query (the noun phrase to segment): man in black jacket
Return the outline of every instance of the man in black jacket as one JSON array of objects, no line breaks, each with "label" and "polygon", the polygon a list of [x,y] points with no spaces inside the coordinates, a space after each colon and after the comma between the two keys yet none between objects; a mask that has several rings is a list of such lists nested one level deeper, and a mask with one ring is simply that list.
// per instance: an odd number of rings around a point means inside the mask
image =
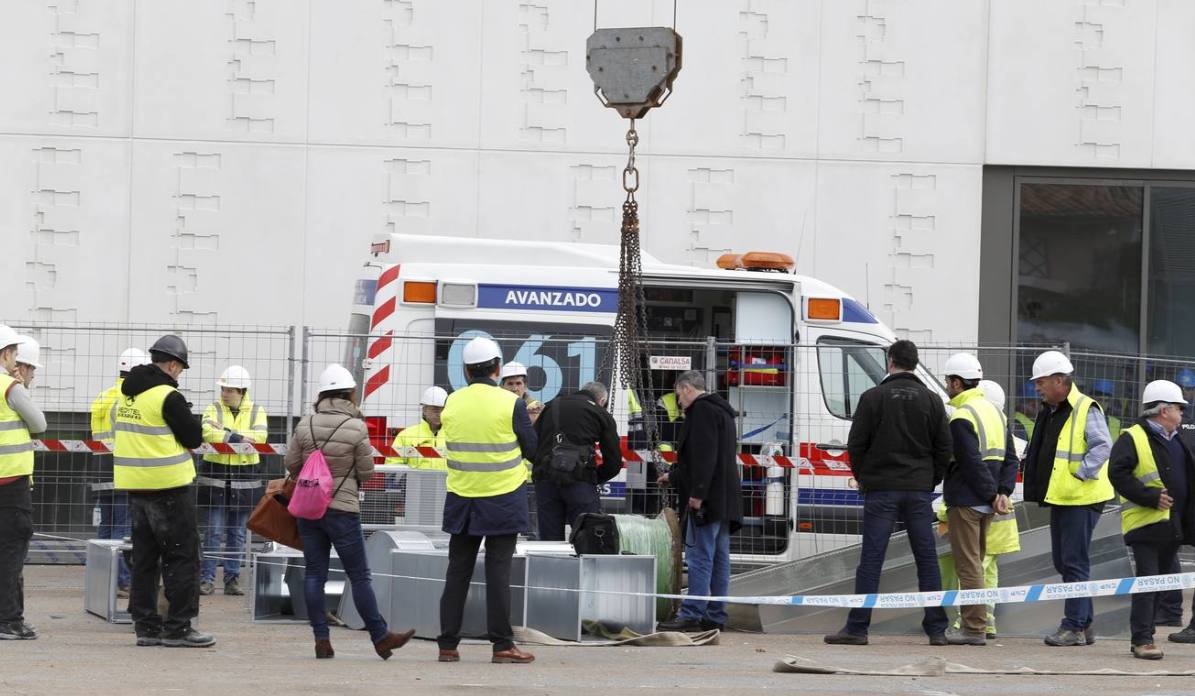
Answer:
[{"label": "man in black jacket", "polygon": [[[952,455],[952,443],[942,399],[927,388],[913,372],[918,364],[917,347],[909,340],[897,340],[888,350],[888,375],[879,385],[862,393],[848,437],[848,450],[852,471],[864,499],[862,545],[855,586],[856,594],[870,594],[878,592],[881,569],[895,522],[904,522],[917,567],[920,591],[939,591],[941,584],[934,534],[933,490],[943,477]],[[824,638],[826,644],[867,645],[871,608],[851,609],[845,628]],[[927,607],[922,625],[931,645],[946,645],[947,615],[942,607]]]},{"label": "man in black jacket", "polygon": [[[600,513],[600,500],[596,484],[606,483],[618,474],[623,463],[616,423],[605,408],[609,393],[602,383],[590,382],[577,392],[554,399],[544,408],[535,425],[539,446],[536,454],[534,474],[539,540],[565,540],[564,531],[566,523],[572,525],[581,513]],[[602,465],[594,467],[592,462],[570,482],[553,480],[547,473],[547,467],[557,441],[567,444],[591,447],[598,443],[602,456]]]},{"label": "man in black jacket", "polygon": [[[1195,539],[1195,457],[1177,434],[1186,402],[1178,385],[1163,379],[1147,384],[1143,396],[1143,417],[1120,435],[1112,447],[1109,465],[1109,479],[1122,498],[1121,511],[1124,542],[1132,549],[1137,577],[1170,573],[1179,545]],[[1132,655],[1141,659],[1162,659],[1163,653],[1154,643],[1156,607],[1161,593],[1139,593],[1132,595],[1130,618]],[[1173,642],[1195,642],[1195,625],[1170,636]]]},{"label": "man in black jacket", "polygon": [[[741,528],[742,516],[741,486],[737,458],[736,412],[721,396],[705,392],[705,381],[700,372],[688,371],[678,375],[674,388],[678,403],[685,413],[678,444],[676,468],[658,478],[660,484],[671,483],[678,491],[683,506],[686,528],[685,539],[689,578],[688,594],[696,596],[724,596],[728,595],[730,575],[729,535]],[[722,628],[728,619],[724,603],[685,599],[675,620],[658,624],[661,631],[698,631]]]}]

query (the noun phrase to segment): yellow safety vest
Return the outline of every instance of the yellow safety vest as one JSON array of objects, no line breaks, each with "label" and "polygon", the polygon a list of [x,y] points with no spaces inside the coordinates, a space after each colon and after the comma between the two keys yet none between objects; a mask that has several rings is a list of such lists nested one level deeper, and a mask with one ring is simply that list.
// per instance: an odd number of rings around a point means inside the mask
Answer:
[{"label": "yellow safety vest", "polygon": [[[442,451],[446,448],[446,443],[443,426],[438,433],[433,433],[430,426],[425,420],[421,420],[419,424],[407,427],[397,434],[391,446],[396,449],[404,447],[433,447]],[[385,463],[392,465],[404,465],[412,468],[434,470],[448,470],[447,461],[441,458],[405,457],[388,457]]]},{"label": "yellow safety vest", "polygon": [[1006,455],[1006,427],[1003,414],[987,399],[978,387],[961,392],[950,400],[950,405],[955,408],[949,420],[964,420],[971,424],[977,435],[980,458],[984,461],[1003,461]]},{"label": "yellow safety vest", "polygon": [[1073,386],[1067,398],[1072,410],[1059,435],[1055,457],[1044,501],[1049,504],[1071,506],[1094,505],[1111,499],[1116,495],[1108,477],[1107,462],[1103,462],[1095,480],[1081,480],[1074,475],[1078,470],[1087,451],[1085,429],[1089,412],[1092,407],[1100,408],[1098,404]]},{"label": "yellow safety vest", "polygon": [[34,467],[33,443],[29,430],[21,417],[7,402],[7,392],[17,380],[6,374],[0,374],[0,478],[32,476]]},{"label": "yellow safety vest", "polygon": [[[1150,444],[1147,434],[1140,424],[1135,424],[1123,432],[1132,439],[1137,454],[1137,463],[1133,473],[1134,477],[1147,487],[1160,489],[1164,488]],[[1121,503],[1122,533],[1127,534],[1133,530],[1170,519],[1170,511],[1140,506],[1122,497]]]},{"label": "yellow safety vest", "polygon": [[163,418],[162,407],[165,399],[177,389],[167,385],[158,385],[132,397],[122,395],[117,407],[115,424],[114,485],[117,490],[161,490],[189,485],[195,477],[195,468],[190,452],[179,443]]},{"label": "yellow safety vest", "polygon": [[1030,418],[1027,414],[1018,411],[1014,413],[1014,419],[1017,423],[1021,424],[1025,431],[1027,440],[1031,440],[1034,429],[1035,423],[1034,419]]},{"label": "yellow safety vest", "polygon": [[1115,442],[1123,431],[1120,419],[1114,416],[1110,416],[1106,415],[1106,420],[1108,428],[1112,441]]},{"label": "yellow safety vest", "polygon": [[670,392],[663,395],[660,400],[667,413],[670,422],[675,422],[683,416],[675,392]]},{"label": "yellow safety vest", "polygon": [[116,405],[121,396],[120,390],[124,377],[118,377],[114,386],[102,391],[92,403],[90,421],[92,439],[102,442],[111,449],[114,443],[113,422],[114,424]]},{"label": "yellow safety vest", "polygon": [[[228,442],[229,434],[225,428],[242,435],[246,441],[254,443],[265,443],[268,438],[267,414],[262,407],[248,399],[246,393],[236,415],[232,415],[232,410],[221,401],[214,402],[207,407],[204,413],[202,427],[204,441],[212,443]],[[259,464],[260,458],[257,453],[228,455],[216,454],[206,454],[203,461],[229,466],[243,466]]]},{"label": "yellow safety vest", "polygon": [[526,471],[517,437],[513,429],[512,421],[517,395],[487,383],[475,383],[450,394],[441,416],[448,470],[447,490],[461,497],[494,497],[515,491],[526,482]]}]

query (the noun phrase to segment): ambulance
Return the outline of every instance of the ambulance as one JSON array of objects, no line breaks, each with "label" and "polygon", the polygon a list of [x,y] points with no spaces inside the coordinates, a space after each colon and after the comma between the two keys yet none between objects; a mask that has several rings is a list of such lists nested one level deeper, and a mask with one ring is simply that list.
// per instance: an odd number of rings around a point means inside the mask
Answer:
[{"label": "ambulance", "polygon": [[[792,258],[767,251],[725,255],[709,268],[667,264],[644,253],[642,265],[650,376],[655,392],[638,398],[659,399],[656,416],[664,440],[674,439],[684,416],[665,398],[681,370],[697,370],[705,374],[708,389],[724,396],[736,410],[744,495],[744,529],[731,537],[733,561],[744,566],[793,560],[858,541],[862,506],[847,464],[846,443],[852,411],[862,393],[885,377],[885,348],[897,337],[860,302],[822,280],[794,274]],[[433,383],[451,391],[467,384],[460,353],[474,336],[490,336],[504,349],[504,360],[526,364],[531,397],[545,403],[590,381],[618,382],[603,370],[618,304],[619,246],[393,234],[375,239],[356,282],[345,361],[363,386],[363,411],[378,442],[386,442],[399,428],[419,421],[419,394]],[[604,508],[614,512],[652,512],[658,492],[643,464],[631,462],[617,479],[601,487]],[[611,389],[612,410],[625,436],[628,411],[626,393]],[[939,393],[938,382],[922,369],[918,376]]]}]

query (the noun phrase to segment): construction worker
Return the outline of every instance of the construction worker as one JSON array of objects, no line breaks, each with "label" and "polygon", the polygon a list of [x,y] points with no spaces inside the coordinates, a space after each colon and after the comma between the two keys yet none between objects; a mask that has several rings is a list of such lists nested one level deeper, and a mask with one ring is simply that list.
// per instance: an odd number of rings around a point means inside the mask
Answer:
[{"label": "construction worker", "polygon": [[527,368],[521,363],[512,361],[503,365],[499,381],[501,387],[516,394],[525,404],[533,425],[538,418],[543,409],[544,405],[530,396],[527,390]]},{"label": "construction worker", "polygon": [[485,540],[486,599],[488,636],[493,645],[493,663],[531,663],[535,658],[514,645],[510,616],[510,576],[512,559],[518,534],[530,531],[524,459],[533,459],[538,441],[524,402],[511,392],[496,387],[503,356],[497,344],[488,338],[476,337],[464,347],[463,357],[469,385],[449,395],[442,416],[448,467],[447,492],[443,514],[443,531],[450,534],[449,559],[440,607],[441,635],[437,638],[440,662],[457,662],[464,609],[480,544]]},{"label": "construction worker", "polygon": [[[1068,358],[1058,351],[1045,351],[1034,360],[1032,377],[1043,404],[1036,420],[1026,456],[1023,480],[1024,499],[1049,508],[1053,563],[1065,583],[1090,580],[1090,551],[1092,535],[1106,502],[1115,495],[1106,470],[1111,441],[1101,405],[1078,390],[1073,381],[1074,368]],[[1045,638],[1045,644],[1053,646],[1092,645],[1095,641],[1093,628],[1093,604],[1090,597],[1065,599],[1064,616],[1057,631]]]},{"label": "construction worker", "polygon": [[[649,460],[643,463],[645,488],[641,490],[628,490],[632,514],[654,515],[658,513],[662,506],[662,490],[655,484],[661,472],[658,472],[654,461]],[[628,413],[628,424],[627,447],[632,450],[647,450],[649,446],[649,438],[642,406],[634,390],[629,388],[625,390]],[[671,442],[660,441],[656,448],[659,453],[673,452],[674,448]]]},{"label": "construction worker", "polygon": [[1115,384],[1112,379],[1102,378],[1091,381],[1091,390],[1092,396],[1096,397],[1106,410],[1105,416],[1110,436],[1114,443],[1121,433],[1121,420],[1111,413],[1120,409],[1116,408],[1115,391]]},{"label": "construction worker", "polygon": [[[1183,598],[1181,589],[1159,593],[1157,605],[1156,626],[1180,627],[1185,625],[1183,618]],[[1188,408],[1183,411],[1183,417],[1178,431],[1179,437],[1188,448],[1195,451],[1195,409]],[[1183,367],[1176,373],[1175,382],[1182,388],[1183,398],[1189,402],[1195,402],[1195,371],[1189,367]],[[1168,636],[1169,641],[1185,643],[1195,643],[1195,614],[1192,615],[1192,626]],[[1181,561],[1176,553],[1173,563],[1165,572],[1171,574],[1182,572]]]},{"label": "construction worker", "polygon": [[46,418],[30,397],[24,375],[30,371],[17,368],[20,337],[10,327],[0,324],[0,640],[32,640],[38,637],[36,630],[24,621],[23,567],[33,533],[31,492],[34,461],[32,435],[46,431]]},{"label": "construction worker", "polygon": [[[1195,540],[1195,456],[1177,435],[1183,411],[1188,405],[1178,384],[1165,380],[1155,380],[1146,385],[1142,397],[1142,417],[1119,438],[1112,448],[1109,475],[1112,484],[1121,497],[1122,530],[1125,544],[1132,550],[1136,575],[1142,577],[1169,573],[1181,542]],[[1163,652],[1154,642],[1155,620],[1160,593],[1132,594],[1130,617],[1131,651],[1136,659],[1163,659]]]},{"label": "construction worker", "polygon": [[[93,471],[91,487],[99,513],[99,524],[97,530],[97,539],[124,539],[130,532],[127,492],[115,492],[112,480],[112,454],[96,454],[91,459]],[[127,348],[118,358],[118,376],[114,385],[102,391],[90,405],[90,427],[92,440],[100,441],[111,451],[114,446],[113,426],[121,385],[133,367],[149,364],[149,355],[142,350],[137,348]],[[128,598],[130,586],[130,572],[122,553],[118,560],[118,597]]]},{"label": "construction worker", "polygon": [[[198,615],[200,550],[195,499],[190,486],[195,477],[195,467],[189,449],[203,444],[202,426],[178,388],[177,378],[189,367],[187,345],[176,335],[164,335],[149,348],[151,364],[134,367],[122,384],[115,420],[114,483],[116,491],[128,491],[132,520],[133,564],[130,610],[135,626],[137,646],[209,647],[216,639],[193,628],[190,621]],[[164,618],[157,611],[158,577],[162,577],[169,608]]]},{"label": "construction worker", "polygon": [[[445,442],[441,424],[441,417],[448,394],[442,387],[431,386],[424,391],[420,400],[421,410],[421,421],[417,424],[403,428],[396,436],[392,444],[393,449],[405,447],[431,447],[443,451]],[[448,470],[445,459],[430,457],[399,457],[386,458],[387,465],[403,465],[412,468],[436,470]]]},{"label": "construction worker", "polygon": [[[259,454],[205,454],[196,478],[198,506],[207,512],[203,541],[204,559],[201,566],[200,595],[213,594],[216,566],[219,559],[223,568],[223,590],[225,595],[236,596],[245,594],[239,586],[241,556],[246,553],[246,524],[262,487]],[[251,383],[250,373],[243,366],[233,365],[225,369],[217,382],[221,398],[206,407],[203,417],[203,440],[210,443],[265,443],[268,438],[267,413],[263,407],[249,398],[248,393]]]},{"label": "construction worker", "polygon": [[[979,387],[983,374],[980,362],[971,354],[959,353],[949,357],[944,367],[945,385],[953,411],[949,417],[953,456],[943,483],[943,496],[947,509],[951,548],[960,590],[982,589],[985,585],[983,568],[987,554],[986,541],[993,514],[1006,515],[1012,510],[1009,498],[1015,487],[1018,464],[1013,443],[1002,413],[985,395]],[[958,645],[986,645],[987,612],[985,605],[968,605],[961,609],[961,630],[947,630],[947,643]]]}]

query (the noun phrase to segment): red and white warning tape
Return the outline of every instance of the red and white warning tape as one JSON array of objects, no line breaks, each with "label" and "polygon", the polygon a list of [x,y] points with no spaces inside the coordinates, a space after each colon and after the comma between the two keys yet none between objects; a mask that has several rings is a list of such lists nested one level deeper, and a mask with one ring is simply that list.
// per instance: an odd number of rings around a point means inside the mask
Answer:
[{"label": "red and white warning tape", "polygon": [[[778,467],[795,470],[803,474],[851,476],[850,468],[846,462],[832,459],[817,461],[801,458],[747,454],[738,454],[738,458],[743,467]],[[191,451],[198,454],[248,454],[285,455],[287,447],[284,443],[205,443]],[[113,452],[104,442],[93,440],[67,440],[48,439],[33,441],[34,451],[45,452],[107,454]],[[446,458],[445,452],[432,447],[404,447],[376,446],[373,454],[377,457],[423,458]],[[624,462],[642,462],[650,459],[649,451],[623,449]],[[673,463],[677,460],[674,452],[667,452],[659,454],[667,463]]]}]

